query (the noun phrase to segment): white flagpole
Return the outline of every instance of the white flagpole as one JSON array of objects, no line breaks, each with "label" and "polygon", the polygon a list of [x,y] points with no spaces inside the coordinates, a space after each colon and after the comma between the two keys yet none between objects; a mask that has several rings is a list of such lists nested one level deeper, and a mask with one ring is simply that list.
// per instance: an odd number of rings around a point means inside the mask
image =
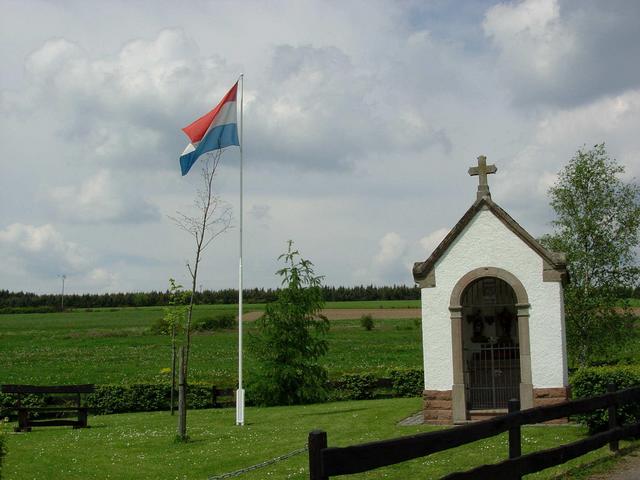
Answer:
[{"label": "white flagpole", "polygon": [[236,393],[236,425],[244,426],[244,402],[243,375],[243,274],[242,263],[243,241],[243,145],[244,141],[243,128],[244,121],[243,116],[243,87],[244,79],[243,74],[240,75],[241,87],[240,118],[240,143],[239,147],[240,155],[240,174],[239,239],[239,285],[238,308],[238,351],[238,389]]}]

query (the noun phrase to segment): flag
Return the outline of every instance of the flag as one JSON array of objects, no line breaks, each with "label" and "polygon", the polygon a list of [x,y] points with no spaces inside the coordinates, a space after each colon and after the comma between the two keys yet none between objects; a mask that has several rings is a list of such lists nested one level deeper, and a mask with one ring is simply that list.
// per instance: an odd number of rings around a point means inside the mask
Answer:
[{"label": "flag", "polygon": [[182,129],[191,141],[187,146],[180,157],[180,163],[182,175],[186,175],[199,156],[207,152],[224,148],[233,145],[239,145],[237,126],[237,115],[236,102],[238,83],[236,83],[214,109]]}]

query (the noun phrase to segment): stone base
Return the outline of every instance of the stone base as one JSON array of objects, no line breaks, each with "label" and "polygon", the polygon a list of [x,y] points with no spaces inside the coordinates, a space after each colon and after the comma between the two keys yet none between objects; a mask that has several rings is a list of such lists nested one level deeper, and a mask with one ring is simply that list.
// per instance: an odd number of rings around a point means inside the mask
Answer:
[{"label": "stone base", "polygon": [[424,408],[423,412],[424,416],[424,423],[436,425],[448,425],[452,424],[453,415],[452,406],[452,391],[450,390],[441,391],[437,390],[426,390],[423,392]]},{"label": "stone base", "polygon": [[[558,387],[556,388],[533,388],[533,407],[554,405],[555,404],[561,403],[570,399],[570,387]],[[567,418],[559,418],[561,419],[552,420],[543,423],[550,424],[560,424],[569,422]]]}]

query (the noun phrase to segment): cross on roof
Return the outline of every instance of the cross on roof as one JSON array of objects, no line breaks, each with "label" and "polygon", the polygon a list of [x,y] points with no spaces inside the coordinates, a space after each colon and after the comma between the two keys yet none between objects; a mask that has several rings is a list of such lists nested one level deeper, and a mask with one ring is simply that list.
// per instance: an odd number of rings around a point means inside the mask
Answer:
[{"label": "cross on roof", "polygon": [[478,162],[478,166],[469,168],[468,172],[470,176],[479,176],[479,183],[477,193],[477,198],[478,200],[484,197],[491,197],[487,180],[487,174],[493,174],[497,172],[497,167],[494,165],[486,165],[486,156],[482,155],[477,158]]}]

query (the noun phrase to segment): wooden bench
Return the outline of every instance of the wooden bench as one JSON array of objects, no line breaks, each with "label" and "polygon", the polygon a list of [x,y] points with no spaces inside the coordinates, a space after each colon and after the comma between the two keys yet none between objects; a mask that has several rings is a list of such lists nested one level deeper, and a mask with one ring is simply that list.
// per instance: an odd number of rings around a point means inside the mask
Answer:
[{"label": "wooden bench", "polygon": [[218,389],[215,385],[212,388],[212,407],[215,408],[234,407],[236,402],[235,401],[235,390],[231,388],[223,389]]},{"label": "wooden bench", "polygon": [[[75,429],[80,428],[88,428],[87,422],[88,408],[86,405],[82,405],[82,394],[86,394],[94,392],[95,388],[93,384],[86,384],[82,385],[45,386],[25,385],[2,385],[0,389],[1,393],[13,394],[17,394],[17,399],[14,409],[18,415],[18,426],[13,429],[17,432],[22,431],[29,432],[33,426],[71,426]],[[74,395],[75,402],[75,406],[57,405],[54,404],[42,407],[32,407],[22,405],[22,395],[34,395],[32,394],[49,395]],[[31,413],[55,414],[56,413],[68,413],[74,411],[77,415],[77,420],[69,418],[57,418],[42,420],[35,420],[31,418]]]}]

